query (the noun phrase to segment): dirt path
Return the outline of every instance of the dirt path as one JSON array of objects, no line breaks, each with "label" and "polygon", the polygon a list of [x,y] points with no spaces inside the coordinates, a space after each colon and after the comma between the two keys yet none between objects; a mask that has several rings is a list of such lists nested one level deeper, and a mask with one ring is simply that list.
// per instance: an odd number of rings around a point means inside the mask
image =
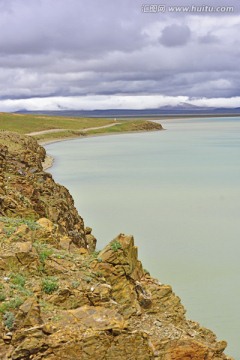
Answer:
[{"label": "dirt path", "polygon": [[[72,129],[65,129],[59,128],[61,129],[53,129],[40,131],[28,133],[25,135],[33,136],[37,135],[41,135],[50,133],[63,132],[61,131],[74,130]],[[117,123],[114,123],[102,126],[96,127],[87,128],[81,129],[77,129],[74,131],[80,131],[85,132],[91,130],[101,129],[110,127],[118,125],[119,123],[115,122]]]}]

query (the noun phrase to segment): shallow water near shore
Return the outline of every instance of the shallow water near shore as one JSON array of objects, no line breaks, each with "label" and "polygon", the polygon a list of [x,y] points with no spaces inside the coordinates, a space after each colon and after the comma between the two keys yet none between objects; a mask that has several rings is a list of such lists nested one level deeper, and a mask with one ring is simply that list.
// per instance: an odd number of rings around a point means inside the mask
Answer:
[{"label": "shallow water near shore", "polygon": [[45,146],[49,154],[55,158],[53,167],[47,171],[52,173],[56,181],[66,186],[74,197],[75,204],[85,221],[85,225],[93,227],[93,232],[98,240],[98,248],[102,248],[119,233],[133,234],[139,250],[139,257],[152,275],[164,283],[171,284],[187,310],[188,317],[215,331],[219,339],[227,339],[228,345],[226,353],[238,359],[240,355],[240,314],[239,310],[240,294],[240,224],[239,220],[240,208],[240,117],[222,118],[185,119],[160,121],[167,131],[87,138],[55,143]]}]

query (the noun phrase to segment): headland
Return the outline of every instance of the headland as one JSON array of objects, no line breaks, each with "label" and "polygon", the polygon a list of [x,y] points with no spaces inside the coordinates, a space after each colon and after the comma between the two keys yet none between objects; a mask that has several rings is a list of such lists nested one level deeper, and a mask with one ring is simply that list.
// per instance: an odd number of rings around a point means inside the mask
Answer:
[{"label": "headland", "polygon": [[0,355],[1,359],[28,360],[93,359],[174,360],[190,359],[203,360],[230,360],[224,353],[227,343],[218,340],[213,332],[186,318],[184,307],[169,285],[162,284],[144,269],[138,257],[138,252],[132,235],[120,234],[98,253],[96,249],[96,241],[91,228],[86,225],[74,206],[74,201],[68,190],[55,182],[51,175],[43,170],[42,164],[46,157],[46,150],[32,137],[2,130],[0,134],[0,272],[0,312],[2,320],[1,324]]}]

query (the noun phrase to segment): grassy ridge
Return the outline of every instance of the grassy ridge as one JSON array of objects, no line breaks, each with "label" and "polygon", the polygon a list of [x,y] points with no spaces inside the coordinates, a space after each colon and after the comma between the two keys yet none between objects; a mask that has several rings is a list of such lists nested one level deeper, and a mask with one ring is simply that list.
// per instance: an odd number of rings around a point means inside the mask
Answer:
[{"label": "grassy ridge", "polygon": [[87,131],[64,131],[53,133],[43,134],[33,136],[40,142],[58,140],[69,138],[81,137],[86,136],[114,134],[120,133],[131,132],[140,131],[138,132],[145,131],[162,130],[162,125],[151,122],[143,120],[130,120],[128,121],[124,121],[114,126],[106,128],[89,130]]},{"label": "grassy ridge", "polygon": [[95,118],[72,118],[68,117],[46,116],[42,115],[22,114],[0,113],[0,130],[14,131],[23,134],[31,133],[31,132],[47,130],[56,129],[76,130],[80,130],[91,127],[104,126],[115,122],[111,119]]},{"label": "grassy ridge", "polygon": [[[59,129],[59,131],[40,134],[35,134],[34,137],[40,142],[79,137],[98,134],[111,134],[124,132],[141,131],[161,130],[161,125],[156,123],[140,119],[122,120],[114,121],[113,119],[95,118],[74,118],[53,116],[12,114],[8,113],[0,113],[0,129],[3,130],[16,132],[22,134],[26,134],[41,131],[45,131],[55,129]],[[114,126],[99,129],[85,130],[85,129],[104,126],[114,124]]]}]

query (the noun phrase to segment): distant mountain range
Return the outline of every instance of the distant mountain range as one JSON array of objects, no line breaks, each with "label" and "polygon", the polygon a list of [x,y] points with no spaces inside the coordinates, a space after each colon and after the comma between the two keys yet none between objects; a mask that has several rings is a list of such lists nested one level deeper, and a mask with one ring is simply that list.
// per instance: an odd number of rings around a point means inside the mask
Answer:
[{"label": "distant mountain range", "polygon": [[48,111],[44,110],[34,111],[29,111],[24,109],[16,112],[16,113],[33,114],[40,114],[62,116],[69,116],[73,117],[77,116],[94,117],[143,117],[150,116],[154,117],[179,116],[188,116],[209,115],[213,116],[216,115],[220,116],[229,115],[240,115],[240,107],[234,108],[221,108],[201,107],[197,106],[187,103],[181,103],[180,105],[174,106],[165,106],[154,109],[135,110],[129,109],[116,109],[94,110],[64,110]]}]

